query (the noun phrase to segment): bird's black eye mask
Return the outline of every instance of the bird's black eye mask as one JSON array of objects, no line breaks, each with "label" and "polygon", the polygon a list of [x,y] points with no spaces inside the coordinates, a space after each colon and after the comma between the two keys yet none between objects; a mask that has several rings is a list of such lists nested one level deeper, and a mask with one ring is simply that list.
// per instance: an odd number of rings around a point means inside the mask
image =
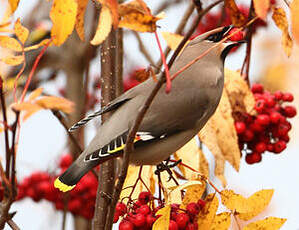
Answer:
[{"label": "bird's black eye mask", "polygon": [[214,42],[218,42],[222,40],[228,33],[233,27],[234,26],[227,26],[223,28],[222,31],[215,33],[211,34],[204,39],[206,40]]}]

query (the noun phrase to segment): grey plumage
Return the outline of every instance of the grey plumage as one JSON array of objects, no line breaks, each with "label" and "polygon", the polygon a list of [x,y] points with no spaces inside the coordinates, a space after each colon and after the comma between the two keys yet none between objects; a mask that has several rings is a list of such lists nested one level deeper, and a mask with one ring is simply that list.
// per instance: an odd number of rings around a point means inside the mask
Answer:
[{"label": "grey plumage", "polygon": [[[138,134],[138,140],[136,139],[134,152],[130,155],[130,163],[137,165],[154,165],[159,163],[167,158],[194,137],[205,124],[215,111],[222,95],[224,80],[223,74],[224,70],[223,62],[226,55],[221,55],[224,50],[235,45],[233,44],[229,46],[223,44],[214,49],[196,63],[186,70],[179,76],[173,80],[171,92],[165,95],[165,85],[160,89],[141,123]],[[95,117],[109,111],[112,113],[110,118],[102,125],[99,128],[96,135],[88,146],[79,157],[65,173],[57,179],[64,185],[71,186],[76,184],[83,175],[96,165],[112,157],[118,156],[122,153],[122,149],[119,145],[120,141],[125,143],[127,132],[133,124],[138,112],[150,94],[156,83],[151,77],[148,80],[126,92],[101,110],[89,116],[78,123],[71,128],[71,131],[79,127]],[[189,43],[175,61],[170,71],[170,75],[174,73],[219,41],[231,27],[227,27],[214,30],[197,37]],[[62,187],[57,183],[57,187]]]}]

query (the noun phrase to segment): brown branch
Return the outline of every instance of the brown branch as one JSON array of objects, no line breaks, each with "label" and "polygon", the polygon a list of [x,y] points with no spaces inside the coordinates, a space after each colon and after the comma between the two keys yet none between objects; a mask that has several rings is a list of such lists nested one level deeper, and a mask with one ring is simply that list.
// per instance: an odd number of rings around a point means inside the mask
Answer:
[{"label": "brown branch", "polygon": [[10,229],[16,230],[20,230],[20,229],[16,223],[11,219],[7,221],[8,225],[12,228]]},{"label": "brown branch", "polygon": [[161,5],[156,8],[158,9],[156,9],[154,14],[157,14],[161,12],[166,10],[167,8],[172,7],[177,4],[179,4],[183,2],[183,0],[174,0],[170,1],[162,1]]},{"label": "brown branch", "polygon": [[138,46],[140,51],[151,65],[153,66],[155,65],[153,60],[151,56],[145,46],[139,34],[140,33],[135,32],[137,31],[132,31],[136,38],[138,42]]},{"label": "brown branch", "polygon": [[12,145],[10,151],[12,158],[11,175],[12,194],[12,196],[13,200],[15,198],[17,194],[16,179],[16,145],[15,147],[16,141],[17,129],[19,121],[19,118],[20,112],[15,112],[16,116],[14,124],[12,126]]}]

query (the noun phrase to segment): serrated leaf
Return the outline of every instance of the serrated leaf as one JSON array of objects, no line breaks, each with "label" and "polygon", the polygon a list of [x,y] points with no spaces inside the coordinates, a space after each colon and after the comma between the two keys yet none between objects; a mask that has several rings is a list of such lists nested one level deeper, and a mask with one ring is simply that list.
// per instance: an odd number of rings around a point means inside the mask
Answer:
[{"label": "serrated leaf", "polygon": [[276,230],[280,229],[283,224],[285,223],[286,219],[282,218],[273,217],[269,217],[262,220],[260,220],[249,224],[242,229],[245,230]]},{"label": "serrated leaf", "polygon": [[40,96],[43,90],[43,88],[38,88],[36,89],[30,93],[28,97],[28,101],[33,101],[34,100],[39,96]]},{"label": "serrated leaf", "polygon": [[49,96],[45,96],[37,100],[36,101],[35,103],[40,106],[44,108],[44,109],[48,109],[59,110],[65,113],[71,113],[74,109],[74,103],[66,99],[61,97]]},{"label": "serrated leaf", "polygon": [[19,17],[15,23],[14,28],[15,33],[17,37],[21,42],[23,44],[25,43],[28,37],[29,33],[29,31],[26,27],[22,26],[21,21],[20,23],[20,19]]},{"label": "serrated leaf", "polygon": [[205,205],[198,215],[198,222],[197,220],[198,226],[198,230],[205,230],[210,229],[211,226],[214,221],[218,207],[219,203],[218,199],[216,196],[216,194],[210,194],[205,198],[206,203]]},{"label": "serrated leaf", "polygon": [[284,51],[288,57],[291,55],[292,47],[293,47],[293,43],[292,39],[289,34],[288,29],[288,22],[287,20],[285,11],[281,8],[274,8],[273,11],[272,19],[273,19],[276,25],[282,32],[282,44]]},{"label": "serrated leaf", "polygon": [[205,191],[206,187],[206,183],[204,181],[200,181],[203,183],[200,185],[196,185],[190,186],[190,187],[186,189],[186,192],[183,200],[181,205],[180,206],[181,209],[186,209],[186,207],[189,203],[193,202],[197,202],[198,200],[202,198],[202,196]]},{"label": "serrated leaf", "polygon": [[297,44],[299,44],[299,16],[298,18],[299,12],[299,0],[293,0],[290,5],[291,18],[291,22],[292,28],[291,26],[293,36]]},{"label": "serrated leaf", "polygon": [[19,2],[19,0],[8,0],[8,1],[10,5],[11,13],[14,13],[18,6]]},{"label": "serrated leaf", "polygon": [[274,191],[275,190],[271,189],[269,190],[261,190],[255,193],[247,199],[248,205],[252,206],[252,210],[251,212],[243,213],[238,214],[238,217],[243,220],[249,220],[261,213],[268,205],[270,202],[272,198]]},{"label": "serrated leaf", "polygon": [[94,37],[91,41],[90,43],[93,45],[98,45],[100,44],[106,39],[110,32],[112,28],[112,16],[110,10],[107,6],[103,5],[100,12],[98,25],[96,31],[96,33]]},{"label": "serrated leaf", "polygon": [[20,55],[16,56],[11,56],[3,58],[0,59],[0,61],[1,61],[9,65],[14,66],[22,64],[24,62],[24,58],[23,55]]},{"label": "serrated leaf", "polygon": [[65,42],[65,41],[73,31],[75,25],[77,12],[77,1],[75,0],[54,0],[52,8],[50,13],[50,17],[53,23],[53,26],[51,31],[51,35],[53,38],[53,43],[58,46],[59,46]]},{"label": "serrated leaf", "polygon": [[231,213],[227,212],[222,212],[224,213],[217,214],[214,219],[214,220],[210,229],[213,230],[228,230],[231,224]]},{"label": "serrated leaf", "polygon": [[77,10],[76,21],[75,28],[80,39],[83,41],[85,40],[84,37],[84,17],[88,0],[78,0],[78,6]]},{"label": "serrated leaf", "polygon": [[255,12],[258,17],[264,20],[266,19],[267,13],[269,9],[270,5],[270,0],[253,0]]},{"label": "serrated leaf", "polygon": [[153,230],[167,230],[169,229],[170,215],[171,207],[170,205],[166,205],[166,206],[159,210],[158,211],[156,214],[157,215],[161,215],[154,223],[152,229]]},{"label": "serrated leaf", "polygon": [[11,49],[11,50],[21,52],[22,50],[22,45],[15,39],[11,37],[5,36],[0,36],[0,46],[4,48]]},{"label": "serrated leaf", "polygon": [[223,204],[229,209],[233,211],[235,210],[236,212],[241,213],[247,213],[252,211],[252,206],[247,204],[249,203],[248,202],[246,198],[239,194],[237,194],[232,190],[222,190],[220,196],[221,194],[221,198],[222,204]]},{"label": "serrated leaf", "polygon": [[255,100],[253,94],[250,89],[248,85],[241,75],[240,76],[240,72],[235,71],[225,68],[225,79],[224,86],[226,91],[228,95],[231,106],[234,113],[247,113],[251,115],[255,115],[256,113],[254,108],[255,104]]},{"label": "serrated leaf", "polygon": [[229,15],[233,25],[237,27],[241,27],[242,26],[246,23],[246,19],[245,17],[238,8],[234,0],[225,0],[225,6],[229,13]]}]

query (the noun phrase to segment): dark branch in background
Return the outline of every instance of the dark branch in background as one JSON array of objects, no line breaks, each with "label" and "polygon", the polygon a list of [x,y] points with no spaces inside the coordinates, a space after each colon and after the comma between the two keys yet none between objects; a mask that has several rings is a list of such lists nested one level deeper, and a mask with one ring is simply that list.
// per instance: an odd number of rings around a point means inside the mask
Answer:
[{"label": "dark branch in background", "polygon": [[[161,76],[151,93],[145,102],[143,106],[139,112],[134,123],[134,124],[130,130],[124,151],[121,168],[120,174],[116,185],[114,190],[113,197],[111,203],[111,207],[113,211],[107,218],[112,222],[114,214],[115,207],[119,199],[120,194],[126,177],[129,163],[129,155],[133,152],[134,148],[133,141],[144,116],[154,98],[165,81],[165,70]],[[199,22],[204,15],[211,9],[215,6],[224,0],[219,0],[209,6],[198,14],[194,24],[189,30],[175,51],[168,63],[168,67],[171,68],[176,58],[185,44],[189,39],[194,32]],[[110,229],[107,224],[104,230],[110,230]]]},{"label": "dark branch in background", "polygon": [[20,229],[14,221],[10,219],[10,220],[7,221],[8,225],[12,228],[10,229],[16,230],[20,230]]},{"label": "dark branch in background", "polygon": [[[241,70],[241,74],[246,82],[247,82],[249,86],[249,72],[251,55],[252,41],[253,29],[254,23],[253,23],[249,25],[248,30],[246,34],[246,54]],[[251,1],[250,9],[248,19],[247,21],[250,21],[254,16],[254,12],[253,1]],[[245,74],[244,72],[245,70]]]},{"label": "dark branch in background", "polygon": [[144,56],[149,63],[153,66],[155,65],[153,60],[150,54],[146,48],[139,34],[140,33],[135,32],[137,31],[132,31],[138,42],[138,46],[140,51]]},{"label": "dark branch in background", "polygon": [[156,8],[158,9],[156,9],[154,14],[157,14],[169,8],[169,7],[173,7],[177,4],[179,4],[183,2],[183,0],[173,0],[171,1],[162,1],[161,5]]}]

